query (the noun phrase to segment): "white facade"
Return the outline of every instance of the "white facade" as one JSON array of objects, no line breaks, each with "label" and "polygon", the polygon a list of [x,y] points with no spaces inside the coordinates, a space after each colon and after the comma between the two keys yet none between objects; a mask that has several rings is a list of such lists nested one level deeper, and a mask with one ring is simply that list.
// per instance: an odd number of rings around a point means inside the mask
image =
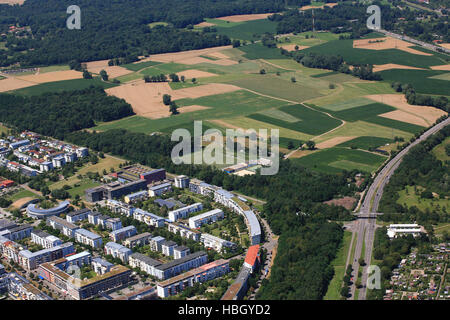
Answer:
[{"label": "white facade", "polygon": [[171,211],[170,210],[168,214],[170,222],[174,222],[180,219],[183,219],[189,216],[190,213],[201,211],[203,207],[202,203],[194,203],[194,204],[175,210]]},{"label": "white facade", "polygon": [[220,209],[215,209],[198,215],[194,217],[189,218],[189,228],[194,229],[198,228],[204,224],[210,223],[211,222],[215,222],[224,218],[224,214],[222,210]]}]

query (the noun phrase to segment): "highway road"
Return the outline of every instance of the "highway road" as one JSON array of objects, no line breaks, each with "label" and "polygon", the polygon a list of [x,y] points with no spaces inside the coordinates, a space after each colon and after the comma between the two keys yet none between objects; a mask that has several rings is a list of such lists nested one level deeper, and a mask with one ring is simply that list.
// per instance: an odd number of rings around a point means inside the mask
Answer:
[{"label": "highway road", "polygon": [[372,254],[374,237],[376,226],[376,215],[383,192],[384,187],[388,183],[390,178],[400,164],[402,159],[409,151],[413,147],[426,139],[446,126],[450,124],[450,118],[447,119],[430,128],[417,139],[401,151],[392,159],[391,159],[377,175],[367,192],[358,214],[359,217],[368,215],[374,217],[369,219],[357,219],[356,224],[357,240],[355,250],[354,260],[351,262],[353,267],[354,282],[350,289],[351,294],[350,299],[355,299],[356,285],[355,285],[358,275],[359,264],[358,261],[361,256],[363,246],[365,247],[364,254],[364,260],[367,265],[363,267],[361,282],[363,286],[359,291],[358,300],[366,300],[366,295],[367,269],[371,260]]}]

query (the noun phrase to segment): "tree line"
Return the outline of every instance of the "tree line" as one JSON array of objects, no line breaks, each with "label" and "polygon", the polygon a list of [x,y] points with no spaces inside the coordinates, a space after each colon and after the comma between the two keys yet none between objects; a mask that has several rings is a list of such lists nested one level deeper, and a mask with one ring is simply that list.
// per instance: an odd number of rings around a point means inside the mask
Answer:
[{"label": "tree line", "polygon": [[120,119],[134,114],[130,105],[122,99],[110,96],[108,96],[102,88],[92,86],[83,90],[69,91],[58,93],[47,93],[37,96],[22,96],[10,94],[0,94],[0,121],[16,127],[20,130],[30,130],[47,136],[51,136],[62,140],[67,133],[95,126],[95,121],[110,121]]},{"label": "tree line", "polygon": [[[240,14],[275,12],[282,10],[284,5],[283,0],[168,0],[164,1],[150,0],[135,0],[131,6],[128,0],[81,0],[76,3],[82,11],[81,30],[69,30],[66,26],[66,8],[72,4],[69,0],[49,0],[44,3],[39,0],[28,0],[21,6],[0,5],[0,33],[6,33],[0,40],[5,42],[6,49],[0,49],[0,66],[8,66],[19,62],[21,66],[62,64],[75,59],[82,61],[90,61],[106,59],[120,59],[112,62],[136,61],[138,56],[161,53],[183,51],[231,44],[230,38],[214,33],[204,33],[181,29],[202,22],[205,17],[215,17]],[[29,26],[31,31],[22,31],[16,36],[8,32],[10,25]],[[168,26],[159,25],[152,28],[148,24],[160,21],[168,22]]]},{"label": "tree line", "polygon": [[448,162],[443,162],[436,158],[431,151],[432,149],[443,142],[450,134],[450,126],[448,126],[419,144],[412,148],[404,158],[400,165],[390,179],[384,190],[380,205],[380,211],[385,213],[379,218],[385,221],[408,222],[416,222],[420,224],[428,225],[432,223],[444,222],[448,222],[450,218],[448,210],[445,206],[441,207],[437,206],[431,209],[422,210],[415,206],[408,207],[408,206],[397,202],[399,198],[399,192],[408,186],[412,186],[416,192],[420,194],[420,199],[434,198],[433,193],[438,194],[440,199],[445,199],[450,196],[449,187],[450,182],[448,174],[449,166]]}]

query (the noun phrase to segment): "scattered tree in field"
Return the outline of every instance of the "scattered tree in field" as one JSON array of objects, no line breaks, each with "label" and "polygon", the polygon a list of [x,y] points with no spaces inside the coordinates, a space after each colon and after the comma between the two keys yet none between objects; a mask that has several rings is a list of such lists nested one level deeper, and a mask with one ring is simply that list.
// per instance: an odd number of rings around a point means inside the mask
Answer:
[{"label": "scattered tree in field", "polygon": [[241,44],[240,40],[235,40],[232,42],[233,48],[236,48],[241,46]]},{"label": "scattered tree in field", "polygon": [[306,144],[309,150],[314,150],[315,148],[315,142],[311,140],[310,140],[306,142]]},{"label": "scattered tree in field", "polygon": [[197,78],[192,78],[191,80],[193,84],[195,84],[197,80],[195,79]]},{"label": "scattered tree in field", "polygon": [[295,77],[291,77],[291,82],[295,83],[296,82],[296,78]]},{"label": "scattered tree in field", "polygon": [[163,103],[168,106],[169,105],[171,104],[171,96],[167,94],[164,94],[163,97]]},{"label": "scattered tree in field", "polygon": [[265,69],[261,69],[260,72],[261,75],[267,74],[266,73]]},{"label": "scattered tree in field", "polygon": [[179,113],[177,109],[178,109],[178,107],[174,101],[173,100],[170,104],[170,113],[171,111],[172,115],[175,115]]},{"label": "scattered tree in field", "polygon": [[169,77],[172,81],[173,82],[179,82],[180,80],[179,81],[179,76],[177,74],[173,73],[169,75]]},{"label": "scattered tree in field", "polygon": [[294,145],[292,141],[289,141],[288,144],[287,148],[290,150],[294,148]]},{"label": "scattered tree in field", "polygon": [[335,84],[331,83],[329,85],[329,89],[335,89]]},{"label": "scattered tree in field", "polygon": [[183,74],[180,78],[183,83],[185,82],[185,77]]},{"label": "scattered tree in field", "polygon": [[106,71],[102,69],[100,72],[100,75],[103,81],[108,81],[109,76],[108,75]]},{"label": "scattered tree in field", "polygon": [[83,69],[83,78],[86,79],[92,79],[92,75],[89,71],[85,69],[84,71]]}]

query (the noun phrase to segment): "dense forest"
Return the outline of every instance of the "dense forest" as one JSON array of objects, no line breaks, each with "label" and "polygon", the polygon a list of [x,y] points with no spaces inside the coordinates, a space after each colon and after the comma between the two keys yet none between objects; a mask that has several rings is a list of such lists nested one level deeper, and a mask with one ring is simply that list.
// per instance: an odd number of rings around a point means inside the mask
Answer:
[{"label": "dense forest", "polygon": [[429,223],[446,222],[450,221],[450,215],[446,207],[434,206],[431,210],[427,208],[425,212],[421,210],[416,206],[409,207],[396,202],[399,198],[399,191],[403,190],[408,186],[413,186],[420,194],[420,199],[433,199],[433,193],[438,194],[440,199],[446,199],[450,194],[450,188],[449,163],[438,160],[431,151],[436,146],[443,142],[446,137],[450,136],[450,126],[448,126],[429,138],[425,141],[412,148],[393,175],[384,190],[383,196],[380,205],[380,212],[386,213],[379,219],[387,221],[397,221],[412,222],[416,221],[420,224],[428,225]]},{"label": "dense forest", "polygon": [[[425,11],[420,11],[412,9],[400,1],[393,1],[392,6],[376,1],[372,3],[377,5],[381,8],[382,16],[382,27],[383,29],[405,34],[423,41],[430,42],[440,36],[444,42],[450,42],[450,36],[448,30],[448,16],[442,16],[435,12]],[[366,17],[370,16],[366,12],[368,4],[363,2],[344,2],[333,8],[326,7],[320,10],[314,10],[314,24],[316,30],[327,30],[336,33],[350,32],[352,38],[357,38],[369,32],[366,26]],[[283,14],[276,14],[270,17],[271,20],[278,21],[277,32],[281,34],[293,32],[299,33],[312,30],[312,10],[304,11],[300,11],[293,9]]]},{"label": "dense forest", "polygon": [[[0,50],[0,66],[6,66],[18,62],[22,65],[48,65],[68,62],[72,60],[89,61],[123,57],[134,61],[138,56],[165,52],[173,52],[232,44],[229,38],[212,33],[200,33],[179,29],[201,22],[204,18],[249,13],[277,12],[283,8],[284,0],[168,0],[164,1],[150,0],[81,0],[76,3],[81,8],[81,30],[70,30],[66,28],[66,20],[69,16],[66,12],[67,6],[74,4],[68,0],[50,0],[43,2],[39,0],[27,0],[23,6],[0,5],[0,32],[6,32],[11,25],[30,27],[31,31],[22,30],[15,36],[11,35],[5,36],[0,41],[6,40],[6,50]],[[161,21],[167,22],[171,25],[151,28],[148,24]]]},{"label": "dense forest", "polygon": [[105,91],[101,88],[97,87],[91,87],[83,90],[71,91],[59,93],[50,93],[31,97],[8,94],[0,94],[0,121],[16,127],[20,130],[29,130],[60,139],[63,139],[65,134],[74,131],[95,126],[95,121],[110,121],[119,119],[133,114],[131,106],[122,99],[106,95]]}]

